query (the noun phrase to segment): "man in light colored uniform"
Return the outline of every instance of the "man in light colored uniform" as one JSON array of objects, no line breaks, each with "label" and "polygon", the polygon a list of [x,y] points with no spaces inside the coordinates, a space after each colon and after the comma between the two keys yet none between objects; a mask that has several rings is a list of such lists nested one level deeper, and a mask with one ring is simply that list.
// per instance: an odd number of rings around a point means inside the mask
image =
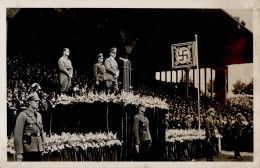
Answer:
[{"label": "man in light colored uniform", "polygon": [[69,57],[70,53],[70,50],[68,48],[64,48],[63,51],[63,56],[58,60],[58,64],[60,71],[60,76],[59,76],[61,87],[61,94],[67,93],[71,85],[71,80],[73,76],[73,69],[72,64],[68,57]]},{"label": "man in light colored uniform", "polygon": [[113,88],[113,92],[118,92],[119,90],[118,86],[118,82],[119,72],[118,65],[115,59],[116,57],[117,49],[114,47],[109,50],[110,54],[110,57],[106,59],[104,64],[105,66],[106,73],[105,74],[106,85],[108,89],[108,93],[111,93],[111,89]]},{"label": "man in light colored uniform", "polygon": [[27,100],[28,104],[29,104],[28,108],[20,113],[17,118],[14,133],[14,146],[16,153],[17,157],[17,161],[41,161],[41,154],[44,150],[44,144],[45,136],[43,130],[42,118],[41,114],[37,112],[37,108],[39,107],[39,102],[40,100],[37,94],[35,92],[28,95]]}]

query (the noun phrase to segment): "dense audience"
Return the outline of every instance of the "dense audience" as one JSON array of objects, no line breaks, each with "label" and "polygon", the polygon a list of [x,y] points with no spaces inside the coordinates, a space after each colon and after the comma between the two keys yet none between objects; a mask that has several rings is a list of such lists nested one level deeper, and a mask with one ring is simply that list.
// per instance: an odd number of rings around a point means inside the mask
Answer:
[{"label": "dense audience", "polygon": [[[215,121],[219,132],[223,137],[222,142],[224,149],[230,149],[232,145],[232,132],[235,121],[235,117],[237,113],[242,113],[245,118],[245,121],[249,124],[243,129],[244,141],[250,141],[250,145],[249,150],[253,150],[251,143],[253,143],[253,108],[252,101],[245,99],[239,99],[239,102],[234,99],[230,99],[227,105],[221,104],[205,97],[202,97],[200,104],[200,110],[201,120],[199,121],[197,102],[197,100],[190,97],[191,98],[186,99],[181,90],[182,89],[179,85],[174,87],[169,83],[164,83],[154,80],[148,82],[147,79],[142,79],[133,85],[133,92],[142,96],[143,95],[155,97],[158,97],[167,101],[170,106],[169,112],[166,116],[166,123],[167,129],[187,129],[194,128],[198,129],[200,124],[200,128],[204,129],[204,122],[206,110],[212,107],[216,110]],[[12,133],[14,127],[15,119],[19,112],[26,108],[26,96],[35,89],[31,85],[38,82],[42,90],[38,93],[42,101],[39,111],[46,111],[48,107],[46,102],[54,92],[58,93],[59,87],[59,78],[57,70],[57,65],[48,64],[39,58],[35,57],[27,58],[16,56],[12,57],[7,57],[7,90],[8,120],[8,136]],[[92,78],[86,75],[87,74],[78,68],[75,68],[72,80],[72,85],[69,94],[73,96],[86,94],[94,91],[94,82]]]},{"label": "dense audience", "polygon": [[[242,150],[253,151],[253,104],[252,97],[248,96],[244,96],[235,98],[229,98],[227,105],[219,103],[208,98],[209,97],[202,96],[200,102],[200,116],[201,118],[199,122],[198,109],[198,103],[196,98],[194,99],[195,96],[189,97],[187,100],[185,93],[180,86],[174,87],[169,83],[162,83],[158,81],[148,81],[152,86],[148,86],[145,81],[143,83],[139,82],[137,87],[136,92],[141,95],[147,95],[155,97],[159,97],[167,100],[170,105],[169,113],[166,116],[166,125],[167,129],[190,129],[194,128],[198,130],[200,122],[200,128],[204,130],[204,124],[206,116],[206,111],[210,108],[214,108],[216,112],[215,116],[214,121],[219,133],[223,136],[222,141],[222,148],[228,150],[232,150],[234,129],[235,117],[240,112],[244,117],[247,126],[243,127],[243,134],[242,141],[246,144]],[[167,93],[163,92],[167,89]],[[174,93],[170,95],[169,93]]]}]

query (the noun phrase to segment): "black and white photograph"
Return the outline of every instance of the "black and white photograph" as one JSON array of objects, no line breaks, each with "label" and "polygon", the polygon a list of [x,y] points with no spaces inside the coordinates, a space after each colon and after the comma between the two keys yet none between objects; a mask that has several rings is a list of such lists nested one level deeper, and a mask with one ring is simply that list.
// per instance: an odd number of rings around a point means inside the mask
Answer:
[{"label": "black and white photograph", "polygon": [[112,6],[70,6],[66,7],[18,6],[4,6],[4,19],[5,39],[0,41],[7,45],[4,57],[5,79],[1,83],[6,89],[4,106],[5,118],[1,119],[5,122],[4,161],[3,168],[20,164],[67,164],[72,165],[80,163],[84,166],[94,163],[112,166],[118,163],[138,167],[152,167],[156,166],[173,167],[177,164],[185,164],[181,167],[205,165],[215,166],[219,163],[223,165],[258,167],[259,148],[256,144],[259,131],[256,125],[259,115],[256,107],[259,75],[256,56],[255,23],[255,8],[213,7],[178,8],[173,5],[161,7],[149,6],[144,7]]}]

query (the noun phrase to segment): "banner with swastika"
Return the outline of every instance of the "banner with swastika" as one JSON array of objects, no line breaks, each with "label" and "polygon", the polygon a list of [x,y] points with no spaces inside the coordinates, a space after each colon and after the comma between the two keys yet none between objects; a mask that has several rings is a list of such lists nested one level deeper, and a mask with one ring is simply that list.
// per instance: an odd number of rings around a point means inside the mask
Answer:
[{"label": "banner with swastika", "polygon": [[172,59],[172,67],[173,69],[177,68],[181,68],[188,67],[196,66],[196,42],[194,41],[190,42],[187,42],[183,43],[173,44],[171,45]]}]

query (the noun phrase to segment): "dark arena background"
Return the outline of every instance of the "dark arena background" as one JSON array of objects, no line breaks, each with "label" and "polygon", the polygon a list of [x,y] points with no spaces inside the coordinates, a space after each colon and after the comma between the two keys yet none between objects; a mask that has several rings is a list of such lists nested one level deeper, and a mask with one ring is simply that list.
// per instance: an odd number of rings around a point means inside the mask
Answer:
[{"label": "dark arena background", "polygon": [[[198,112],[197,105],[197,88],[194,83],[196,76],[195,71],[196,67],[192,67],[190,71],[194,76],[187,81],[187,68],[179,69],[182,79],[178,80],[178,76],[171,75],[178,70],[172,69],[171,50],[171,44],[194,41],[194,35],[198,34],[198,52],[200,69],[205,70],[204,76],[199,73],[199,79],[206,78],[206,68],[210,69],[211,82],[210,86],[205,83],[205,93],[200,92],[201,100],[201,117],[209,107],[213,107],[224,117],[231,118],[241,111],[246,117],[248,122],[252,124],[253,113],[252,109],[231,105],[227,102],[227,93],[228,65],[248,63],[253,63],[253,33],[246,29],[243,25],[221,9],[168,9],[88,8],[8,8],[7,13],[7,86],[11,94],[18,94],[20,87],[28,88],[34,83],[38,83],[41,87],[42,91],[49,94],[53,92],[58,93],[60,88],[59,77],[58,59],[62,56],[64,47],[70,48],[70,59],[72,63],[74,74],[71,88],[87,84],[88,92],[92,91],[94,86],[93,65],[97,60],[97,55],[102,52],[105,58],[109,57],[108,50],[113,47],[117,48],[117,60],[120,72],[119,81],[119,89],[123,88],[123,62],[118,59],[120,57],[129,59],[132,65],[131,84],[131,91],[135,94],[142,96],[158,97],[169,105],[169,109],[147,108],[147,116],[150,122],[150,127],[153,140],[152,151],[154,155],[150,159],[154,161],[169,161],[190,160],[204,157],[202,146],[194,148],[183,145],[176,148],[177,154],[165,141],[165,130],[169,128],[178,128],[175,123],[179,123],[188,115],[196,116]],[[123,106],[112,103],[95,102],[91,104],[83,103],[63,105],[57,105],[52,112],[52,133],[60,134],[64,132],[76,133],[99,132],[112,131],[122,143],[121,149],[115,148],[113,156],[104,154],[92,159],[87,157],[82,160],[99,161],[111,160],[130,161],[134,158],[133,148],[132,129],[133,116],[138,112],[135,105],[129,105]],[[232,151],[232,139],[224,126],[218,131],[222,133],[222,149]],[[253,152],[253,135],[250,129],[243,141],[249,145],[243,147],[242,151]],[[15,117],[8,115],[8,137],[10,138],[14,129]],[[47,134],[50,133],[49,113],[42,112],[43,118],[49,121],[44,121]],[[70,159],[63,157],[58,161],[77,161],[81,158],[78,152],[77,157]],[[43,159],[53,161],[58,159],[50,155]],[[214,84],[212,75],[213,71],[215,75]],[[156,79],[156,73],[159,73],[159,79]],[[212,88],[209,92],[206,87]],[[15,159],[10,155],[10,160]],[[198,87],[201,91],[201,83]],[[13,110],[8,109],[9,114]],[[175,119],[171,120],[167,116]]]}]

